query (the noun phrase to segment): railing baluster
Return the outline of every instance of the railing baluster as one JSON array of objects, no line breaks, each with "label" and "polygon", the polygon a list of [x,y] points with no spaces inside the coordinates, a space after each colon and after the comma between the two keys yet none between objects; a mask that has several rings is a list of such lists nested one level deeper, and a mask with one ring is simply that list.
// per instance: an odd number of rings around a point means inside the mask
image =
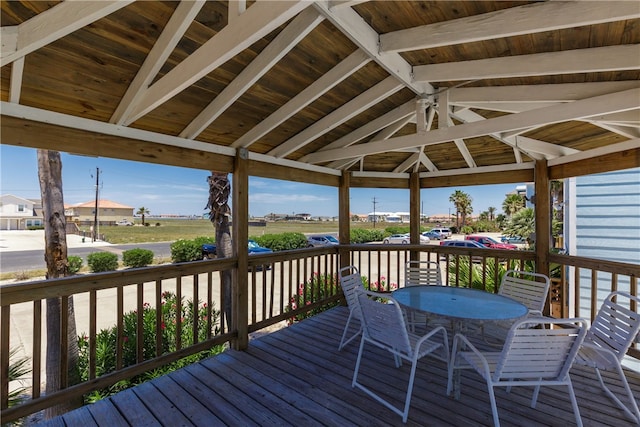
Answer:
[{"label": "railing baluster", "polygon": [[9,345],[10,341],[10,314],[11,306],[1,306],[0,319],[1,323],[0,330],[0,358],[1,370],[0,381],[1,385],[0,390],[0,409],[5,410],[8,406],[9,384],[9,357],[10,349]]},{"label": "railing baluster", "polygon": [[156,357],[159,357],[162,353],[163,324],[166,328],[163,317],[162,296],[162,280],[155,280],[155,296],[156,318]]},{"label": "railing baluster", "polygon": [[139,363],[144,360],[144,303],[143,284],[139,282],[136,287],[137,312],[136,315],[136,362]]},{"label": "railing baluster", "polygon": [[123,365],[123,354],[124,332],[123,320],[124,314],[124,305],[123,286],[117,286],[117,336],[116,359],[116,370],[122,369]]},{"label": "railing baluster", "polygon": [[176,279],[176,314],[176,350],[180,350],[182,347],[182,276],[178,276]]},{"label": "railing baluster", "polygon": [[193,296],[192,300],[193,308],[193,319],[192,326],[193,340],[193,344],[197,344],[199,341],[198,335],[200,318],[199,317],[199,275],[194,273],[193,278]]},{"label": "railing baluster", "polygon": [[94,289],[89,292],[89,344],[89,369],[88,378],[93,380],[96,376],[96,347],[97,325],[97,293]]},{"label": "railing baluster", "polygon": [[42,365],[41,361],[42,339],[42,300],[38,299],[33,302],[33,340],[32,361],[31,365],[32,371],[32,398],[36,399],[36,398],[40,397],[41,391],[41,369]]},{"label": "railing baluster", "polygon": [[69,296],[62,296],[60,299],[60,325],[61,329],[60,334],[60,379],[60,388],[65,390],[69,385],[69,356],[68,352],[69,344]]}]

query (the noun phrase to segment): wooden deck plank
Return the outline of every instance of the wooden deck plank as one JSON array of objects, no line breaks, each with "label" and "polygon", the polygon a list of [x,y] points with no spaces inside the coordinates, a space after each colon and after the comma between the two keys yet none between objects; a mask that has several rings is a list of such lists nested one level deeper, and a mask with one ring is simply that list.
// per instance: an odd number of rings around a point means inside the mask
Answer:
[{"label": "wooden deck plank", "polygon": [[[113,420],[112,425],[210,425],[337,425],[402,426],[401,418],[360,391],[350,387],[359,345],[358,339],[339,352],[337,348],[348,313],[346,307],[339,307],[291,326],[250,341],[249,349],[242,352],[231,350],[96,403],[65,415],[63,419],[66,426],[100,425],[96,420]],[[446,396],[447,371],[445,363],[425,357],[418,365],[407,426],[489,426],[493,424],[486,384],[474,371],[462,372],[461,400]],[[561,387],[545,387],[541,389],[537,408],[529,408],[533,388],[516,387],[509,393],[502,389],[496,390],[500,420],[502,426],[575,426],[574,417],[566,390]],[[577,366],[572,369],[572,378],[584,425],[617,427],[631,425],[631,421],[603,393],[592,370]],[[395,368],[392,357],[386,351],[367,345],[362,363],[362,380],[400,406],[404,401],[410,367],[406,363],[399,369]],[[640,394],[640,375],[630,371],[628,376],[633,392]],[[618,392],[621,388],[615,377],[608,373],[604,375]],[[53,419],[44,425],[57,425]],[[479,337],[470,336],[481,345]]]},{"label": "wooden deck plank", "polygon": [[132,389],[127,389],[113,396],[109,399],[121,414],[125,417],[128,424],[137,427],[153,427],[162,425],[160,422],[155,416],[144,404],[137,396]]},{"label": "wooden deck plank", "polygon": [[97,425],[103,427],[110,427],[130,424],[122,415],[113,403],[111,399],[105,399],[105,408],[100,409],[96,409],[95,406],[91,405],[86,406],[93,417]]}]

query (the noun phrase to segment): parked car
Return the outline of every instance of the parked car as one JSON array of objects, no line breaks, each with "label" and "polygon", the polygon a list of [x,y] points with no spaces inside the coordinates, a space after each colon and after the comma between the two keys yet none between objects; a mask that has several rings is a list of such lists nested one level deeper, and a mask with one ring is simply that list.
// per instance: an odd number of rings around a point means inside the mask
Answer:
[{"label": "parked car", "polygon": [[130,221],[126,219],[122,219],[122,220],[116,222],[116,225],[121,226],[133,226],[133,223]]},{"label": "parked car", "polygon": [[502,243],[498,241],[487,236],[475,235],[469,235],[465,237],[465,240],[469,240],[478,242],[483,244],[484,246],[495,249],[506,249],[511,250],[518,249],[516,245],[508,243]]},{"label": "parked car", "polygon": [[518,236],[501,236],[500,239],[502,243],[519,244],[526,244],[527,242],[525,238]]},{"label": "parked car", "polygon": [[335,237],[331,235],[315,235],[309,236],[307,238],[308,247],[320,247],[325,246],[338,245],[339,241]]},{"label": "parked car", "polygon": [[[269,253],[273,252],[271,249],[263,247],[253,240],[248,240],[248,254],[258,254]],[[201,248],[203,259],[213,259],[217,257],[217,252],[215,244],[203,244]]]},{"label": "parked car", "polygon": [[410,237],[406,234],[394,234],[385,238],[384,237],[383,243],[386,244],[408,244],[410,241]]},{"label": "parked car", "polygon": [[442,234],[436,231],[430,230],[432,231],[427,231],[422,233],[422,236],[424,236],[430,239],[431,240],[444,240],[445,238]]},{"label": "parked car", "polygon": [[430,230],[431,231],[436,232],[442,235],[444,239],[447,239],[452,237],[452,233],[450,229],[445,227],[437,227]]},{"label": "parked car", "polygon": [[442,241],[441,240],[440,245],[445,246],[466,247],[471,248],[476,248],[487,249],[488,247],[479,242],[471,240],[450,240],[448,241]]},{"label": "parked car", "polygon": [[[410,244],[410,234],[394,234],[382,240],[384,244]],[[421,234],[420,237],[420,244],[424,244],[429,242],[430,240],[428,237]]]}]

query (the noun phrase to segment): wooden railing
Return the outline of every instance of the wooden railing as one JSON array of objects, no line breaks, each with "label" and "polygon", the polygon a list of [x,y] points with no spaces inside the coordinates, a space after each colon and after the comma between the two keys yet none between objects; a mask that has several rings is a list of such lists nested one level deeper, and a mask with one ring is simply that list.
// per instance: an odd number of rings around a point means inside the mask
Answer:
[{"label": "wooden railing", "polygon": [[[238,259],[227,258],[69,277],[61,279],[6,285],[1,288],[1,312],[0,348],[2,421],[8,422],[115,383],[218,345],[226,345],[239,337],[237,329],[228,325],[229,312],[225,311],[225,293],[220,284],[219,272],[226,270],[237,271]],[[371,287],[380,291],[390,291],[404,283],[404,264],[411,259],[439,261],[446,285],[481,288],[495,293],[501,272],[509,268],[533,269],[534,253],[527,251],[489,250],[428,245],[349,245],[288,251],[250,257],[247,288],[248,309],[245,314],[250,334],[275,324],[301,318],[342,300],[342,294],[337,284],[337,272],[340,265],[356,265]],[[43,396],[41,388],[46,336],[43,332],[46,298],[58,298],[63,312],[68,309],[72,296],[78,335],[86,334],[89,354],[88,380],[70,387],[65,368],[61,370],[62,391]],[[612,290],[621,289],[637,294],[637,279],[640,274],[640,266],[561,255],[550,255],[549,262],[560,264],[563,272],[570,273],[575,285],[569,293],[568,284],[571,280],[561,280],[560,305],[574,307],[573,312],[561,311],[567,315],[593,318],[603,297]],[[32,366],[31,397],[19,405],[8,408],[9,383],[8,379],[9,351],[18,338],[23,341]],[[163,310],[157,310],[153,325],[154,351],[146,355],[141,341],[145,310],[162,306],[167,291],[173,293],[177,301],[184,302],[175,306],[175,336],[170,337],[174,349],[167,351],[163,339]],[[96,365],[96,340],[100,329],[115,326],[117,333],[116,370],[98,376]],[[136,356],[133,364],[125,363],[123,345],[126,340],[124,318],[135,310],[136,335]],[[69,325],[64,315],[60,328],[62,367],[66,368]],[[11,336],[11,321],[18,319],[28,319],[19,325],[20,337]],[[191,304],[192,311],[205,314],[183,321],[181,314]],[[191,330],[192,342],[182,342],[181,331]],[[204,327],[207,331],[206,337],[199,339],[198,331]],[[570,292],[574,296],[572,305],[566,301]],[[631,355],[640,359],[640,352],[632,350]],[[349,257],[341,264],[339,254]],[[586,295],[591,302],[585,309]]]}]

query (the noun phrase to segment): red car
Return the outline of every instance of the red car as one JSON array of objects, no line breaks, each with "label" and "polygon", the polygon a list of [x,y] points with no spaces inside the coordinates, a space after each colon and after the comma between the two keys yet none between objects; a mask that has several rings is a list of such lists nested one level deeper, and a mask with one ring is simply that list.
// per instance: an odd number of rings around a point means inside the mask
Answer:
[{"label": "red car", "polygon": [[507,243],[503,243],[486,236],[476,235],[469,235],[465,237],[465,240],[470,240],[478,242],[490,248],[499,249],[504,249],[513,250],[517,249],[517,246],[512,244]]}]

